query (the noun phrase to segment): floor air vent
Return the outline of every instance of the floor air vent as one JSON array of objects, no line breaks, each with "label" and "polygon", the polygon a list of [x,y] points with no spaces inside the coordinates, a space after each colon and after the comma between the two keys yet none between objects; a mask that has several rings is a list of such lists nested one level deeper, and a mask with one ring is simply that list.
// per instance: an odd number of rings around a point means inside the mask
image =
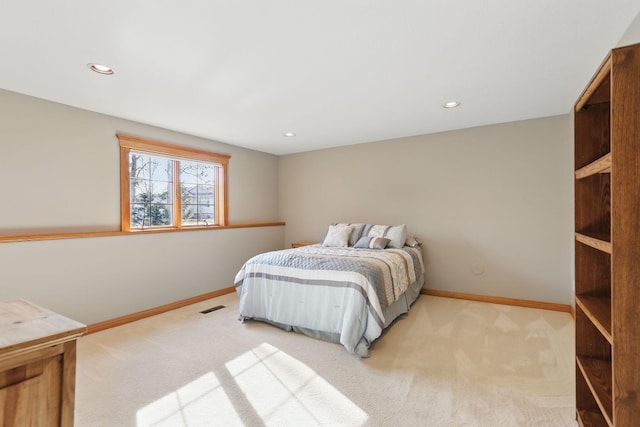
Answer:
[{"label": "floor air vent", "polygon": [[221,309],[226,307],[224,305],[220,305],[218,306],[217,306],[200,311],[201,314],[206,314],[210,313],[214,311],[220,310]]}]

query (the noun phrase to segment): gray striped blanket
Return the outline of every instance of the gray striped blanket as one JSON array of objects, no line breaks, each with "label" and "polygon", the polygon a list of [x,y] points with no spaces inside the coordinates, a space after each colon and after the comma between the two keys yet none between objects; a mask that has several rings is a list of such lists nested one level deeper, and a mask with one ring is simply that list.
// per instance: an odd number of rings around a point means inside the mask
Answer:
[{"label": "gray striped blanket", "polygon": [[265,253],[255,256],[246,262],[236,276],[235,285],[239,300],[240,320],[252,319],[266,321],[288,329],[295,328],[317,332],[316,336],[335,337],[351,352],[362,355],[368,354],[368,345],[379,336],[388,323],[383,310],[400,298],[411,285],[422,279],[424,268],[421,249],[411,248],[377,250],[348,248],[334,248],[312,245],[299,248]]}]

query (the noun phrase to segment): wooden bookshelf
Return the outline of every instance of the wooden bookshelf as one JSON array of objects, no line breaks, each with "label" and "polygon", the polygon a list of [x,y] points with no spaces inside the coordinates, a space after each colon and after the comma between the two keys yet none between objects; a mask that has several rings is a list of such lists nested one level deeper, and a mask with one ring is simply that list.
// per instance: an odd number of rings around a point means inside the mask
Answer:
[{"label": "wooden bookshelf", "polygon": [[638,366],[640,353],[640,202],[640,86],[640,44],[612,49],[575,105],[575,202],[576,382],[576,418],[580,426],[636,426],[640,415],[640,370]]}]

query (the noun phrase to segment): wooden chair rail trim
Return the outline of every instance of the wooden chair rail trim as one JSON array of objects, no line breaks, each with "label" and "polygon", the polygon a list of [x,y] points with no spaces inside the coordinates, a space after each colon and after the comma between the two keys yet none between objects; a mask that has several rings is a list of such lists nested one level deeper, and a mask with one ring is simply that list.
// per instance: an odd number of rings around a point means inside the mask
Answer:
[{"label": "wooden chair rail trim", "polygon": [[542,309],[554,311],[566,312],[575,317],[575,309],[570,305],[529,300],[473,294],[429,289],[422,288],[420,293],[427,295],[444,297],[474,301],[523,307]]},{"label": "wooden chair rail trim", "polygon": [[192,297],[149,309],[133,313],[108,320],[87,325],[86,335],[93,333],[119,326],[149,317],[180,308],[206,300],[231,293],[236,291],[234,286]]},{"label": "wooden chair rail trim", "polygon": [[118,236],[131,235],[136,235],[160,233],[182,232],[225,229],[284,226],[285,222],[280,221],[276,222],[254,223],[228,225],[222,226],[194,227],[173,228],[161,229],[153,229],[125,231],[108,231],[86,232],[52,233],[23,235],[7,236],[0,236],[0,243],[21,242],[31,241],[52,240],[84,238]]}]

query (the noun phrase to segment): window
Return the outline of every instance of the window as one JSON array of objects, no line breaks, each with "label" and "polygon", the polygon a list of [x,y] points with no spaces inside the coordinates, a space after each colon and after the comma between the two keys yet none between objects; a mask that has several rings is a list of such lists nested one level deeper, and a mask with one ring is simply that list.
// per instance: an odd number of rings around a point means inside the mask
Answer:
[{"label": "window", "polygon": [[227,172],[229,156],[190,148],[182,147],[124,135],[117,135],[120,142],[121,170],[121,226],[123,231],[142,230],[151,228],[160,229],[173,228],[175,229],[227,225]]}]

